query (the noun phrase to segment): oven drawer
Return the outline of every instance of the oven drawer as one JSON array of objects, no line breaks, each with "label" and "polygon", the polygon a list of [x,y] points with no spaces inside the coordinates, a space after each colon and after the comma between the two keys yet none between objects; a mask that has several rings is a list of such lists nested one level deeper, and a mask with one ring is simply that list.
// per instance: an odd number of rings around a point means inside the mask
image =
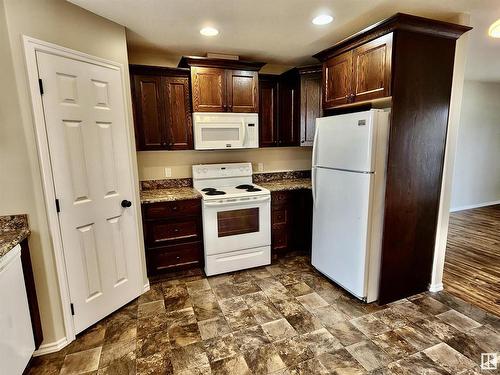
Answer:
[{"label": "oven drawer", "polygon": [[154,247],[163,246],[169,243],[178,242],[189,242],[201,240],[202,227],[199,218],[191,217],[186,218],[179,218],[175,220],[167,220],[150,222],[146,223],[146,239],[148,247]]},{"label": "oven drawer", "polygon": [[143,205],[144,218],[145,220],[152,219],[164,219],[181,216],[190,215],[194,215],[201,214],[201,199],[192,199],[189,200],[166,202],[147,204]]},{"label": "oven drawer", "polygon": [[194,266],[201,265],[203,257],[203,247],[201,241],[193,242],[152,249],[147,249],[146,254],[147,266],[149,275],[160,273],[166,271],[177,269],[189,268]]}]

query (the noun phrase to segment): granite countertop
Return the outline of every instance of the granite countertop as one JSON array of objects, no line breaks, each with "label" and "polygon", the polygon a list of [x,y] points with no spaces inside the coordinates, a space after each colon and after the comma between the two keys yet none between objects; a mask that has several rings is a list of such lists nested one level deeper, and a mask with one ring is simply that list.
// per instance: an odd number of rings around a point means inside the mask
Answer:
[{"label": "granite countertop", "polygon": [[201,194],[197,192],[194,188],[190,187],[172,187],[168,188],[155,189],[145,190],[141,190],[140,195],[141,204],[145,204],[163,202],[182,200],[197,199],[201,199]]},{"label": "granite countertop", "polygon": [[271,192],[276,191],[301,190],[299,189],[311,189],[311,178],[293,178],[291,179],[285,179],[268,181],[259,183],[259,185],[271,191]]},{"label": "granite countertop", "polygon": [[28,224],[27,215],[10,215],[8,216],[0,216],[0,258],[7,254],[11,250],[30,235],[30,230]]}]

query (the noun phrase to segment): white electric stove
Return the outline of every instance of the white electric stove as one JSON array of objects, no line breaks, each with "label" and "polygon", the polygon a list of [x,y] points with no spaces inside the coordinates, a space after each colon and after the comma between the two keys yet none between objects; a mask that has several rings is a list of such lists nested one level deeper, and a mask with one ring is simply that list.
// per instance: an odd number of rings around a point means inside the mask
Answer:
[{"label": "white electric stove", "polygon": [[230,163],[228,164],[205,164],[193,166],[193,185],[203,196],[202,204],[205,262],[205,272],[208,276],[228,272],[270,264],[271,260],[271,229],[270,206],[271,196],[269,190],[252,183],[252,168],[251,163]]}]

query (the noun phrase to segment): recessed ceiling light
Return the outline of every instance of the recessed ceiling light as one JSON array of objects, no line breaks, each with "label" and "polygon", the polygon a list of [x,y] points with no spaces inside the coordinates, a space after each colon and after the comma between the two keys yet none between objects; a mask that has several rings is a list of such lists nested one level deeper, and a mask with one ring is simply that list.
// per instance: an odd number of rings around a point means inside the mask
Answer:
[{"label": "recessed ceiling light", "polygon": [[204,35],[205,36],[215,36],[219,34],[219,31],[216,29],[212,27],[205,27],[200,30],[200,34]]},{"label": "recessed ceiling light", "polygon": [[500,38],[500,19],[499,19],[492,24],[489,29],[489,35],[494,38]]},{"label": "recessed ceiling light", "polygon": [[321,14],[323,15],[319,15],[314,18],[313,17],[312,23],[316,25],[323,25],[328,24],[333,21],[333,17],[329,15],[325,14]]}]

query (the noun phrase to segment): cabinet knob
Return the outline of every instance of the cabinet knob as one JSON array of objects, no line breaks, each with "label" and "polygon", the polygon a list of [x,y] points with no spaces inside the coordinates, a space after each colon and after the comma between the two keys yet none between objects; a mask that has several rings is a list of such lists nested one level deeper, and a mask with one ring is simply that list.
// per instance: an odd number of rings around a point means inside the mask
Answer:
[{"label": "cabinet knob", "polygon": [[172,209],[173,211],[177,211],[178,210],[178,206],[173,206]]},{"label": "cabinet knob", "polygon": [[179,228],[174,228],[174,232],[177,233],[179,232]]}]

